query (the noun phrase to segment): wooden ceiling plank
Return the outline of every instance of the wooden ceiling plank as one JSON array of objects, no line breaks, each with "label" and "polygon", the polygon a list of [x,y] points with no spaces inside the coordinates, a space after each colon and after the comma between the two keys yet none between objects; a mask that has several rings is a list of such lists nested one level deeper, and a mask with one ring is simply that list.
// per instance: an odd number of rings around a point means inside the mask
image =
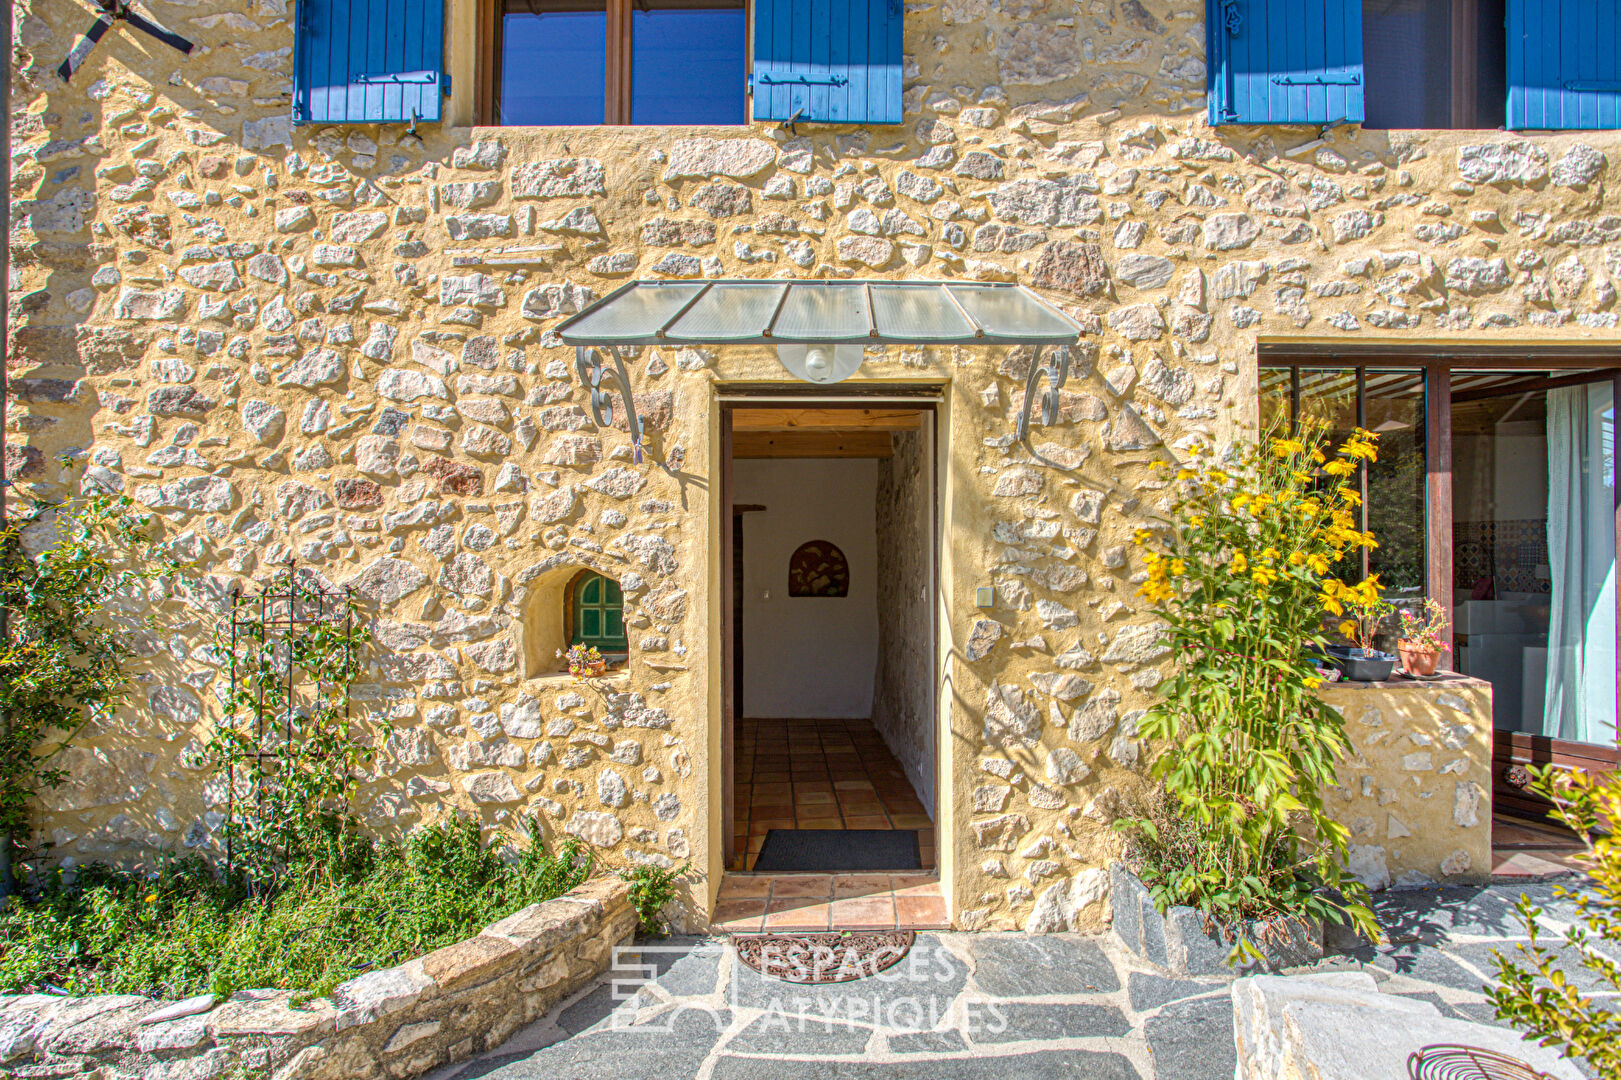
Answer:
[{"label": "wooden ceiling plank", "polygon": [[890,433],[882,430],[823,430],[805,431],[733,431],[733,459],[766,458],[889,458],[893,453]]},{"label": "wooden ceiling plank", "polygon": [[873,408],[807,408],[803,409],[737,408],[732,411],[734,431],[793,431],[819,429],[917,430],[921,423],[921,415],[917,410]]}]

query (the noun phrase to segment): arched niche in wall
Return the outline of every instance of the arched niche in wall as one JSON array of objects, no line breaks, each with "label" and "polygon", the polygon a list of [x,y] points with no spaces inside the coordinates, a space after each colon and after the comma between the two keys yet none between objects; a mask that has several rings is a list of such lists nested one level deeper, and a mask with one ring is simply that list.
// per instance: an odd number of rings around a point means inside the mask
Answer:
[{"label": "arched niche in wall", "polygon": [[793,553],[789,562],[788,585],[788,597],[846,597],[849,591],[850,577],[848,562],[840,548],[827,540],[812,540],[800,545]]},{"label": "arched niche in wall", "polygon": [[618,579],[591,567],[574,564],[550,568],[528,583],[522,600],[524,677],[528,678],[566,672],[566,662],[558,655],[577,643],[596,647],[610,662],[610,670],[623,664],[628,655],[628,630],[623,613],[627,603]]}]

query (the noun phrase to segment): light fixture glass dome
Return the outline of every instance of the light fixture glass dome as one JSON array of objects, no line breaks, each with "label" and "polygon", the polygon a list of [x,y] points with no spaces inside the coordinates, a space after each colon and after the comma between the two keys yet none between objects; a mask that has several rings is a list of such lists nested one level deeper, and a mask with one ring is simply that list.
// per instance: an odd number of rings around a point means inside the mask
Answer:
[{"label": "light fixture glass dome", "polygon": [[860,368],[864,358],[863,346],[856,344],[782,344],[777,347],[778,359],[790,373],[802,380],[822,384],[839,382],[851,376]]}]

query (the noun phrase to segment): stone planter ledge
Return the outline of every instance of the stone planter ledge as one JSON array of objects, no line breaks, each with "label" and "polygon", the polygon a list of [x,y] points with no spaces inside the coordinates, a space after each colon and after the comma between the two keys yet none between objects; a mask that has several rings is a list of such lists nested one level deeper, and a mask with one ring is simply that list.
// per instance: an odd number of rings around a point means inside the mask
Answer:
[{"label": "stone planter ledge", "polygon": [[296,991],[244,990],[215,1005],[209,996],[168,1003],[137,996],[107,995],[77,998],[46,995],[0,996],[0,1075],[19,1078],[104,1077],[174,1080],[234,1075],[265,1075],[273,1080],[408,1079],[495,1047],[610,967],[614,946],[632,939],[637,922],[626,882],[603,875],[561,897],[526,907],[467,939],[390,968],[367,973],[339,985],[330,998],[317,998],[295,1006]]}]

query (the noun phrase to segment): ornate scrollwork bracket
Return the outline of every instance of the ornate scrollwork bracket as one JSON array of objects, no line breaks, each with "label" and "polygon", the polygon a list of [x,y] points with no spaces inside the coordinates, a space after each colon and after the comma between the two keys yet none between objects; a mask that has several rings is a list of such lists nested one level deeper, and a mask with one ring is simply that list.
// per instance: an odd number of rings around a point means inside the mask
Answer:
[{"label": "ornate scrollwork bracket", "polygon": [[603,385],[605,380],[611,380],[615,384],[624,409],[633,446],[634,463],[642,464],[644,430],[636,410],[630,382],[623,358],[616,347],[606,347],[614,362],[611,369],[603,364],[602,350],[576,345],[576,372],[590,391],[590,405],[594,419],[599,426],[612,426],[614,421],[614,404],[612,395]]},{"label": "ornate scrollwork bracket", "polygon": [[1239,0],[1221,0],[1221,20],[1229,34],[1236,37],[1240,33],[1243,17]]},{"label": "ornate scrollwork bracket", "polygon": [[1016,439],[1022,443],[1028,437],[1032,407],[1036,400],[1038,384],[1044,375],[1048,378],[1048,386],[1040,392],[1042,424],[1051,425],[1056,421],[1060,402],[1060,390],[1066,381],[1069,373],[1070,354],[1068,345],[1056,347],[1056,364],[1051,355],[1044,362],[1039,345],[1027,381],[1024,400],[1016,431]]}]

